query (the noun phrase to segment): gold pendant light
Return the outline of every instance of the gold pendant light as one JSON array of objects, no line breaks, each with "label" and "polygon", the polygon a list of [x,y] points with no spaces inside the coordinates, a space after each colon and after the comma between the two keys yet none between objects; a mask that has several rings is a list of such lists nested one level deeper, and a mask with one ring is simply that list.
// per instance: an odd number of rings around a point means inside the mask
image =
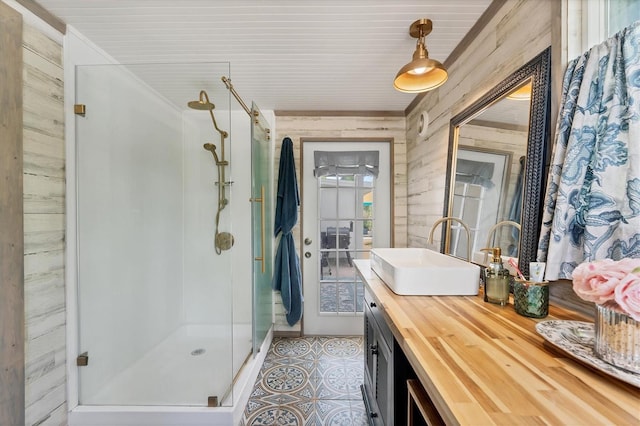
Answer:
[{"label": "gold pendant light", "polygon": [[411,93],[418,93],[428,91],[436,88],[442,85],[448,78],[447,72],[443,64],[428,57],[428,52],[425,46],[424,38],[432,31],[432,21],[425,18],[413,22],[410,27],[409,33],[412,37],[417,38],[416,50],[413,54],[413,60],[401,68],[394,80],[394,88],[402,92]]}]

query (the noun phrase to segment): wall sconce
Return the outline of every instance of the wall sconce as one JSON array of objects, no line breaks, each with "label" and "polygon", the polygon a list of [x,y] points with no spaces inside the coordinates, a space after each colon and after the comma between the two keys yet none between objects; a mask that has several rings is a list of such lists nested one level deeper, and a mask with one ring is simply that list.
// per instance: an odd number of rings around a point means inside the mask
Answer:
[{"label": "wall sconce", "polygon": [[429,58],[424,39],[432,30],[432,21],[425,18],[416,21],[411,24],[409,31],[411,37],[417,38],[416,50],[413,54],[413,60],[401,68],[394,80],[394,88],[402,92],[411,93],[418,93],[428,91],[436,88],[440,86],[447,80],[448,76],[447,72],[443,64],[435,60]]}]

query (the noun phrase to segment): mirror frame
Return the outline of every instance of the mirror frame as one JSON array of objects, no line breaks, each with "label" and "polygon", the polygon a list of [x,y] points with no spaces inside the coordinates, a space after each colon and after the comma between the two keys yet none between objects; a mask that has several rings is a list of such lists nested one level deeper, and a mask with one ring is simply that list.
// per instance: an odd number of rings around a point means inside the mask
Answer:
[{"label": "mirror frame", "polygon": [[[523,200],[519,252],[519,267],[527,277],[529,273],[529,262],[535,262],[542,216],[544,192],[546,188],[546,180],[550,157],[550,95],[551,91],[550,76],[550,60],[551,48],[549,47],[486,93],[465,109],[450,120],[450,127],[443,217],[449,216],[453,206],[453,190],[457,147],[459,127],[464,124],[501,99],[531,78],[532,84],[532,92],[530,109],[526,161],[524,173]],[[441,249],[442,253],[448,253],[450,236],[449,227],[443,225]]]}]

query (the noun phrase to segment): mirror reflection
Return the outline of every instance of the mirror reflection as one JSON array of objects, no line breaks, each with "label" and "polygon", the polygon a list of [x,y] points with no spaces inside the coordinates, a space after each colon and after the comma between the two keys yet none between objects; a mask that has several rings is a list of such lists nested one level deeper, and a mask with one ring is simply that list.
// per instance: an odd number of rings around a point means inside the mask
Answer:
[{"label": "mirror reflection", "polygon": [[[469,257],[478,264],[485,264],[485,254],[478,249],[489,246],[500,246],[507,256],[517,257],[519,267],[526,276],[529,270],[529,262],[535,261],[542,217],[543,196],[549,159],[550,73],[550,48],[547,48],[451,119],[448,158],[444,216],[456,216],[471,224],[474,229],[472,242],[468,245],[474,250]],[[465,259],[465,237],[456,242],[451,228],[444,226],[441,251]]]},{"label": "mirror reflection", "polygon": [[485,247],[501,247],[504,255],[518,258],[524,176],[529,128],[530,104],[532,83],[530,79],[458,126],[455,150],[455,174],[450,215],[461,219],[469,226],[469,238],[461,225],[452,222],[448,253],[465,259],[467,255],[467,240],[471,245],[471,255],[474,262],[484,264],[487,256],[480,250]]}]

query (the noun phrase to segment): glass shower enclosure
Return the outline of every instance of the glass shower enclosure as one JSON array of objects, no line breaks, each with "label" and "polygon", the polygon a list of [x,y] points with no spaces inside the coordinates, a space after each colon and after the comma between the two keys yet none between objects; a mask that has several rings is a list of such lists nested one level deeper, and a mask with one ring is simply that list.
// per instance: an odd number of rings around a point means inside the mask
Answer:
[{"label": "glass shower enclosure", "polygon": [[[271,287],[258,283],[259,292],[253,288],[247,256],[264,231],[262,246],[265,269],[258,278],[270,277],[270,237],[267,226],[260,228],[261,220],[269,224],[271,192],[267,151],[256,153],[254,165],[261,177],[255,179],[246,162],[234,161],[233,151],[244,152],[251,146],[270,146],[249,140],[249,121],[232,130],[232,100],[218,76],[229,75],[229,63],[187,64],[92,65],[76,67],[77,103],[85,105],[85,115],[76,116],[78,325],[79,404],[84,405],[134,405],[213,406],[233,404],[233,381],[243,364],[259,346],[271,324]],[[258,216],[259,204],[253,203],[253,236],[245,197],[234,196],[245,191],[255,194],[254,181],[264,183],[263,216]],[[215,108],[195,110],[186,107],[204,89]],[[220,159],[215,156],[226,148],[228,154],[224,181],[220,181]],[[179,79],[196,73],[204,75],[197,86]],[[231,136],[224,139],[213,129],[211,111],[215,116],[216,125]],[[255,133],[255,141],[266,135],[264,122]],[[221,233],[226,237],[221,250],[214,239]],[[220,209],[219,185],[223,185],[224,208]],[[245,306],[253,295],[253,310]]]},{"label": "glass shower enclosure", "polygon": [[268,332],[272,322],[272,296],[271,283],[273,260],[273,190],[269,177],[274,175],[271,168],[273,161],[271,154],[273,152],[270,131],[268,124],[257,105],[252,102],[251,117],[251,153],[252,175],[251,183],[253,198],[252,218],[253,252],[254,256],[253,273],[253,350],[254,354],[258,352]]}]

